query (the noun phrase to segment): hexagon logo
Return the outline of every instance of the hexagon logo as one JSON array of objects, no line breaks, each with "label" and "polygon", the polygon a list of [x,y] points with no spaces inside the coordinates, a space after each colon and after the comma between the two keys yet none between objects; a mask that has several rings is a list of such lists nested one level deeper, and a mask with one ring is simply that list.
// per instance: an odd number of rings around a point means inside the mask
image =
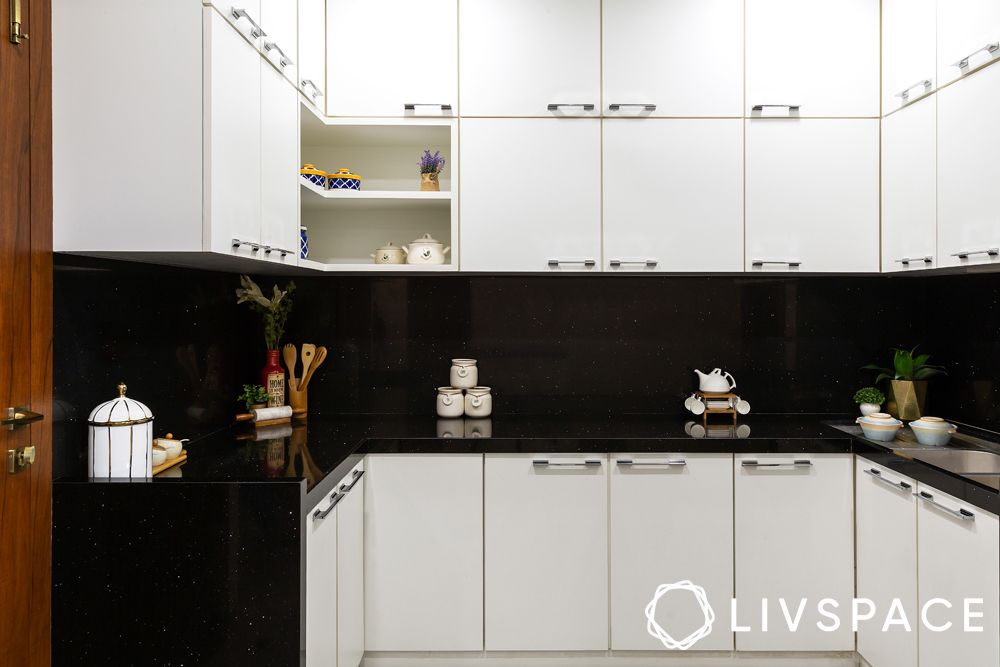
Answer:
[{"label": "hexagon logo", "polygon": [[[710,634],[715,620],[715,613],[708,601],[704,588],[686,580],[670,584],[662,584],[658,586],[652,599],[645,608],[645,613],[647,620],[647,632],[662,643],[665,648],[672,650],[688,650],[699,641]],[[674,590],[681,591],[687,591],[693,594],[704,615],[704,622],[701,627],[682,639],[676,639],[660,626],[655,619],[657,603],[665,595]]]}]

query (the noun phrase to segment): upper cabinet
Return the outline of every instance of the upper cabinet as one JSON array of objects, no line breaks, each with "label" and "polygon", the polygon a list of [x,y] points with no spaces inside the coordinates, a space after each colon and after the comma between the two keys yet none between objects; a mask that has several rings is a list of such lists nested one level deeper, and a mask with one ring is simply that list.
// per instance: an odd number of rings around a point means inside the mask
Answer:
[{"label": "upper cabinet", "polygon": [[261,39],[261,51],[282,74],[294,85],[298,85],[297,76],[298,27],[297,3],[286,0],[259,0],[261,23],[264,34]]},{"label": "upper cabinet", "polygon": [[879,0],[746,0],[746,114],[753,115],[776,113],[804,117],[875,117],[879,115]]},{"label": "upper cabinet", "polygon": [[939,0],[937,10],[937,69],[939,85],[952,81],[975,69],[1000,57],[1000,4],[994,0]]},{"label": "upper cabinet", "polygon": [[[334,116],[451,116],[457,113],[458,96],[457,73],[457,0],[327,0],[327,114]],[[503,55],[508,57],[513,50],[506,43]]]},{"label": "upper cabinet", "polygon": [[324,91],[326,87],[326,0],[298,0],[298,69],[297,84],[303,96],[317,107],[321,112],[325,112],[326,102]]},{"label": "upper cabinet", "polygon": [[460,52],[461,112],[463,116],[598,116],[601,111],[600,35],[601,31],[600,0],[462,0],[460,16],[461,47]]},{"label": "upper cabinet", "polygon": [[603,5],[603,101],[605,116],[741,116],[743,91],[743,0],[604,0]]},{"label": "upper cabinet", "polygon": [[936,0],[882,0],[882,111],[887,114],[932,91],[936,81]]}]

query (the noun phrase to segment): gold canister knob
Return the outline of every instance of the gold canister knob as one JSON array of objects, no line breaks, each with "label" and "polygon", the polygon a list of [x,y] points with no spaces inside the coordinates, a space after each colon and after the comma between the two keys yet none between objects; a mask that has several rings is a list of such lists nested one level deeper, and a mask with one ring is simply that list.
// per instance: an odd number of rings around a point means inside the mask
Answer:
[{"label": "gold canister knob", "polygon": [[125,383],[121,382],[117,385],[117,389],[119,394],[119,398],[125,397],[127,386]]}]

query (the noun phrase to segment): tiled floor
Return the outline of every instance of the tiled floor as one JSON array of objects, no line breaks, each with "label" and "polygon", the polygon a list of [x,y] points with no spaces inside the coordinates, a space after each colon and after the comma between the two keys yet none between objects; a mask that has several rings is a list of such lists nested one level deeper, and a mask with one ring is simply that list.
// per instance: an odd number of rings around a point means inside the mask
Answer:
[{"label": "tiled floor", "polygon": [[736,655],[720,653],[686,654],[682,653],[660,654],[613,654],[605,656],[562,654],[541,655],[537,654],[416,654],[376,655],[365,657],[362,667],[720,667],[868,667],[868,663],[854,654],[750,653]]}]

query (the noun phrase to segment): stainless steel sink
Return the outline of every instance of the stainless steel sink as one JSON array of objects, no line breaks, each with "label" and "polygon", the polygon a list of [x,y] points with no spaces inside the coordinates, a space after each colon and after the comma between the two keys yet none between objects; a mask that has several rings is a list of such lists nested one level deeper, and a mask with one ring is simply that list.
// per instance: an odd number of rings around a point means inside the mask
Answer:
[{"label": "stainless steel sink", "polygon": [[922,450],[905,452],[907,457],[930,464],[958,474],[995,475],[1000,475],[1000,455],[988,451],[974,450],[944,449],[940,450]]}]

